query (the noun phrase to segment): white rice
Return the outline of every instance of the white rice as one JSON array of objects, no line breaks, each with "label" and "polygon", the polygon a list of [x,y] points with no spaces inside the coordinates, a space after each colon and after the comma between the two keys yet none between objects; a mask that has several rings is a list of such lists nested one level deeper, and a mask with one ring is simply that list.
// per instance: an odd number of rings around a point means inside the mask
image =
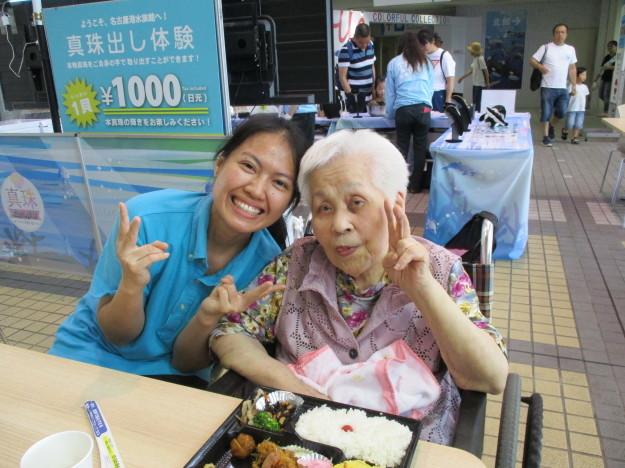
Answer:
[{"label": "white rice", "polygon": [[[364,411],[356,409],[332,409],[324,405],[307,411],[300,416],[295,426],[295,430],[302,438],[337,447],[343,451],[347,459],[358,459],[377,465],[389,467],[394,467],[400,464],[405,454],[412,437],[412,433],[409,428],[397,422],[381,417],[368,417]],[[345,424],[353,427],[353,432],[347,432],[341,429]]]}]

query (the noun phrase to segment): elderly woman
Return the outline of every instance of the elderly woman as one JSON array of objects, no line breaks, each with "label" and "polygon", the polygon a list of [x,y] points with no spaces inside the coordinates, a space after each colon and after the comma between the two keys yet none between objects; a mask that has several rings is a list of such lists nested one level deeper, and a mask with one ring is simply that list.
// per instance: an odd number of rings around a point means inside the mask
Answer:
[{"label": "elderly woman", "polygon": [[[424,416],[422,438],[441,443],[450,443],[460,399],[458,387],[499,394],[504,388],[508,367],[501,336],[480,313],[476,295],[458,257],[429,241],[412,236],[404,208],[408,175],[405,161],[397,149],[382,137],[367,130],[338,132],[314,144],[303,158],[298,183],[312,213],[313,237],[302,238],[267,266],[250,287],[252,292],[240,295],[230,283],[222,285],[221,303],[212,313],[232,313],[223,318],[211,334],[211,348],[224,365],[258,384],[318,396],[318,389],[306,384],[287,366],[328,345],[343,365],[365,362],[378,351],[402,340],[425,364],[440,386],[440,394]],[[206,343],[195,343],[197,350],[187,349],[184,362],[186,372],[206,363],[193,361],[192,356],[201,356]],[[261,298],[256,286],[269,281],[284,285],[284,289]],[[262,344],[277,343],[277,359],[270,357]]]}]

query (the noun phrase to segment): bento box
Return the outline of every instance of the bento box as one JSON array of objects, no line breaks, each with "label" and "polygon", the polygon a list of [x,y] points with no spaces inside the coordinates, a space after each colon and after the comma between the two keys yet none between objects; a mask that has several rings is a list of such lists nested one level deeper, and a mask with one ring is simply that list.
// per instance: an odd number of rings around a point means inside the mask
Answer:
[{"label": "bento box", "polygon": [[[242,402],[185,466],[185,468],[203,468],[207,465],[217,468],[266,468],[271,465],[263,464],[260,452],[267,446],[262,442],[271,442],[282,448],[297,452],[292,457],[299,463],[290,466],[313,468],[330,467],[351,460],[360,460],[372,466],[387,466],[397,468],[407,468],[411,465],[421,430],[421,421],[307,396],[280,391],[266,387],[258,387],[252,391],[247,399]],[[269,430],[263,418],[249,419],[248,411],[251,405],[256,408],[256,415],[268,408],[279,408],[280,400],[289,400],[290,412],[286,417],[272,415],[283,422],[278,430]],[[249,442],[249,435],[257,446],[247,457],[245,452],[239,453],[239,440]],[[232,441],[236,438],[233,448],[237,456],[233,456]],[[260,421],[263,428],[253,426]],[[264,394],[260,400],[254,398]],[[357,466],[366,468],[365,463]],[[316,460],[311,464],[310,458]]]}]

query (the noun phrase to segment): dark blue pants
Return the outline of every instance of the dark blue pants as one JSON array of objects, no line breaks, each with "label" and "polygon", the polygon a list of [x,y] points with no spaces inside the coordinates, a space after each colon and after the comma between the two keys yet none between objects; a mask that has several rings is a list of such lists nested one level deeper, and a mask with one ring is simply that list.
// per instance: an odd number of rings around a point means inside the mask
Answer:
[{"label": "dark blue pants", "polygon": [[599,96],[603,103],[603,113],[607,113],[609,109],[611,90],[611,81],[603,81],[603,79],[600,83],[599,92]]},{"label": "dark blue pants", "polygon": [[473,86],[473,92],[472,94],[473,98],[474,110],[478,112],[481,112],[481,106],[482,90],[485,88],[481,86]]}]

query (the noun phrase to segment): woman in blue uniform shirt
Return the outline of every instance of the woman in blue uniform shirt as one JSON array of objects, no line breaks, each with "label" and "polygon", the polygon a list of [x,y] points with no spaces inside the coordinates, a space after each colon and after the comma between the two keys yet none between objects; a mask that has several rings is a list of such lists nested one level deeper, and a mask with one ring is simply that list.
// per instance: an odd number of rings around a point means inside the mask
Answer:
[{"label": "woman in blue uniform shirt", "polygon": [[[215,178],[211,194],[171,190],[161,190],[140,195],[119,206],[120,216],[103,249],[89,291],[79,302],[75,311],[58,329],[50,354],[128,372],[201,387],[210,376],[210,369],[204,369],[193,376],[183,375],[172,366],[170,361],[175,338],[192,319],[213,320],[201,312],[217,284],[231,283],[241,290],[259,273],[263,266],[281,252],[284,238],[275,233],[284,225],[282,214],[290,205],[295,206],[299,200],[296,184],[299,162],[307,146],[302,134],[294,124],[269,113],[252,117],[237,128],[233,136],[216,155]],[[278,287],[268,283],[259,288],[258,294],[264,295]],[[270,231],[282,242],[278,244]]]}]

